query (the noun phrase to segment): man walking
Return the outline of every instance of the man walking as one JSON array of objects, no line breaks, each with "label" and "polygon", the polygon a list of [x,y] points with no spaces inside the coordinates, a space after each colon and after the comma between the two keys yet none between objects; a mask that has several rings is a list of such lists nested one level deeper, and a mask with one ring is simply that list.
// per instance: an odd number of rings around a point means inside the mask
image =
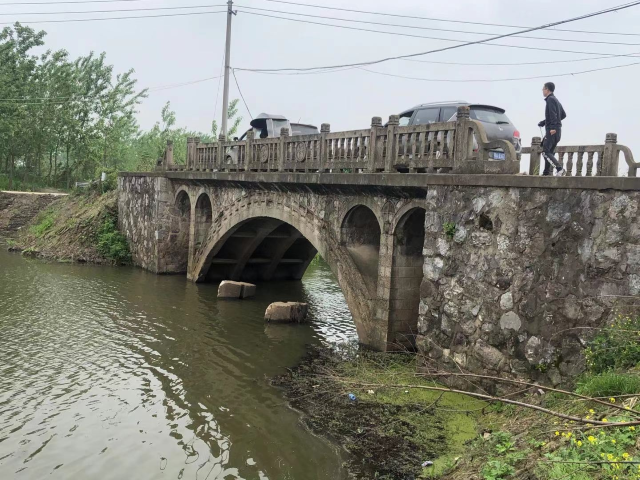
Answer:
[{"label": "man walking", "polygon": [[546,133],[542,144],[545,161],[545,167],[542,175],[548,176],[551,175],[552,164],[556,169],[556,176],[566,176],[566,171],[562,165],[555,157],[555,150],[561,138],[562,120],[566,119],[566,114],[561,104],[554,94],[555,88],[555,84],[551,82],[544,83],[543,92],[546,102],[545,119],[539,123],[539,127],[545,127]]}]

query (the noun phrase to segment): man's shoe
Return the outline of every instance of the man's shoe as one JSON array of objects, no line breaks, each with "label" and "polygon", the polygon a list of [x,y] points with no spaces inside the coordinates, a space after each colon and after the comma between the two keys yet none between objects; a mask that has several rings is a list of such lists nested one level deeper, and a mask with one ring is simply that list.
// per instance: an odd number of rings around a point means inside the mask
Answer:
[{"label": "man's shoe", "polygon": [[545,171],[547,170],[543,171],[542,176],[551,176],[551,172],[549,171]]},{"label": "man's shoe", "polygon": [[567,171],[563,168],[561,168],[561,169],[557,171],[556,176],[561,177],[566,176]]}]

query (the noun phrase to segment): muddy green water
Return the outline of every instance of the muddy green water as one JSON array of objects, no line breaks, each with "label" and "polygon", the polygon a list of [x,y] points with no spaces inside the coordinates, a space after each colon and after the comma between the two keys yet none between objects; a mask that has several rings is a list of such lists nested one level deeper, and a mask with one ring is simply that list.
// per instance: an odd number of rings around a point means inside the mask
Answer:
[{"label": "muddy green water", "polygon": [[[288,479],[303,480],[344,478],[341,455],[333,446],[304,430],[298,414],[285,406],[281,392],[268,384],[268,378],[299,362],[307,344],[355,339],[355,328],[340,290],[325,265],[311,266],[302,282],[260,285],[256,299],[245,301],[217,301],[215,285],[195,285],[178,276],[156,276],[134,268],[117,268],[45,263],[5,252],[0,248],[0,479],[209,479]],[[266,326],[262,319],[267,304],[279,300],[302,300],[310,302],[311,322],[307,325]]]}]

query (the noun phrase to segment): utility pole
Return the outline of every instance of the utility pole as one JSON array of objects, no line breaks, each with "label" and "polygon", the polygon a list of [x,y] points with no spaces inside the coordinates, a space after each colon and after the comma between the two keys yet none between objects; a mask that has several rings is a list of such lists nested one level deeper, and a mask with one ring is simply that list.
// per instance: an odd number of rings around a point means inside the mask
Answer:
[{"label": "utility pole", "polygon": [[228,0],[227,24],[226,35],[225,60],[224,81],[222,115],[222,121],[221,123],[222,129],[221,133],[225,140],[227,139],[228,127],[228,112],[229,98],[230,62],[231,31],[232,17],[235,13],[232,8],[233,4],[233,0]]}]

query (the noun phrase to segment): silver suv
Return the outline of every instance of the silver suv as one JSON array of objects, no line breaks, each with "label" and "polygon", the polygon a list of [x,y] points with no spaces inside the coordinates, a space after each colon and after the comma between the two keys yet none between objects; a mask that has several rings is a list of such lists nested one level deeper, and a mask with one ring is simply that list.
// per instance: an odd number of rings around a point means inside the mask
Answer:
[{"label": "silver suv", "polygon": [[[522,148],[520,133],[505,114],[505,110],[498,107],[480,104],[474,104],[464,101],[457,101],[453,102],[441,102],[422,104],[400,113],[400,126],[409,126],[440,122],[456,121],[457,115],[457,109],[461,106],[470,106],[470,118],[483,124],[489,141],[496,140],[507,140],[512,142],[519,158]],[[503,149],[493,149],[489,154],[492,160],[505,160],[505,153]],[[477,143],[474,137],[474,149],[477,149]]]}]

